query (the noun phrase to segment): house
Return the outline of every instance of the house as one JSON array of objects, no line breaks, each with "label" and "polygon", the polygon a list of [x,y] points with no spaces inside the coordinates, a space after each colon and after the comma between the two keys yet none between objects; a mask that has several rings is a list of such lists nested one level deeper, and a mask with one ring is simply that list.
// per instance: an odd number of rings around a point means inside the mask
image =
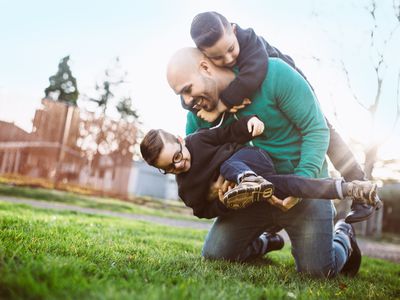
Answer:
[{"label": "house", "polygon": [[[163,199],[178,199],[177,188],[174,176],[165,176],[142,161],[133,161],[132,148],[136,141],[137,130],[135,124],[123,121],[116,121],[104,117],[100,118],[91,112],[81,111],[76,107],[70,106],[63,103],[47,99],[42,99],[42,108],[36,110],[33,125],[32,132],[27,132],[12,123],[0,121],[0,174],[12,173],[37,178],[44,178],[56,182],[70,183],[91,188],[112,194],[148,196]],[[94,151],[96,144],[104,140],[108,140],[108,134],[114,137],[111,143],[104,146],[109,148],[107,152]],[[103,128],[100,135],[90,133],[99,132],[99,128]]]},{"label": "house", "polygon": [[161,173],[155,168],[150,166],[142,160],[137,160],[139,161],[134,161],[131,171],[129,179],[128,188],[128,194],[132,195],[141,196],[147,196],[162,199],[171,199],[175,200],[179,199],[177,185],[175,180],[175,176],[170,174],[165,175]]}]

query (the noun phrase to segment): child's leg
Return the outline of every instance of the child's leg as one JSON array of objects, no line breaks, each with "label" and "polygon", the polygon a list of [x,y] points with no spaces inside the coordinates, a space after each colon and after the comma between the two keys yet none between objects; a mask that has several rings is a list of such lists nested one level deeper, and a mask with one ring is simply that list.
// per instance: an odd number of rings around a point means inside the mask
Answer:
[{"label": "child's leg", "polygon": [[376,193],[376,186],[370,182],[354,181],[349,183],[345,182],[341,179],[332,179],[328,178],[324,179],[308,178],[290,174],[284,175],[276,175],[272,160],[265,151],[254,147],[244,147],[236,153],[221,166],[221,174],[230,181],[239,183],[241,176],[246,174],[261,175],[275,186],[275,195],[279,198],[283,199],[290,196],[319,199],[342,199],[347,196],[353,197],[357,203],[372,203],[371,198],[375,197]]},{"label": "child's leg", "polygon": [[266,160],[264,155],[260,152],[258,148],[250,147],[244,147],[238,151],[220,166],[220,174],[227,180],[238,183],[238,186],[228,191],[224,195],[223,202],[226,207],[233,209],[241,209],[246,207],[255,202],[263,200],[270,200],[274,187],[269,181],[262,177],[257,175],[260,170],[264,170],[274,172],[272,161]]},{"label": "child's leg", "polygon": [[341,174],[345,180],[349,182],[355,180],[365,180],[365,174],[346,143],[343,140],[327,119],[327,123],[330,130],[330,138],[329,147],[327,152],[328,156],[331,161],[333,165]]},{"label": "child's leg", "polygon": [[[366,179],[365,174],[347,145],[329,122],[327,121],[330,131],[330,141],[327,154],[335,168],[340,172],[346,181],[365,181]],[[375,210],[382,207],[382,202],[376,194],[375,199],[375,204],[373,205],[353,201],[350,212],[346,218],[346,222],[351,223],[362,221],[368,218]]]},{"label": "child's leg", "polygon": [[356,203],[360,203],[374,205],[377,191],[377,185],[369,181],[359,181],[345,182],[341,179],[332,179],[328,178],[322,179],[308,178],[295,175],[269,175],[264,178],[274,184],[275,188],[275,195],[279,198],[284,198],[291,196],[307,198],[330,199],[342,199],[345,197],[352,197]]},{"label": "child's leg", "polygon": [[260,174],[276,174],[271,158],[264,151],[254,147],[244,147],[231,156],[230,158],[221,165],[220,170],[221,175],[226,179],[233,182],[239,183],[242,176],[246,174],[251,174],[255,175]]},{"label": "child's leg", "polygon": [[289,196],[299,197],[303,198],[326,199],[330,199],[343,198],[342,185],[342,179],[334,179],[328,178],[324,179],[308,178],[295,175],[269,175],[264,177],[269,181],[274,184],[275,188],[275,195],[279,198],[283,199]]}]

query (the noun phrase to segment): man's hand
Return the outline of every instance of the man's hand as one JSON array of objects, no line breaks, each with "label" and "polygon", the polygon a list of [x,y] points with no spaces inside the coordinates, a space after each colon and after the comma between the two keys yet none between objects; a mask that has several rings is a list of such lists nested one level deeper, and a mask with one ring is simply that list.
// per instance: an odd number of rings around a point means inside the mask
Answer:
[{"label": "man's hand", "polygon": [[217,197],[221,202],[223,199],[224,193],[236,186],[236,184],[232,182],[225,180],[223,176],[219,175],[218,179],[211,185],[208,198],[210,200],[215,200]]},{"label": "man's hand", "polygon": [[248,98],[244,98],[243,102],[242,103],[242,104],[234,106],[228,111],[231,113],[236,113],[238,110],[243,109],[243,108],[251,103],[251,100]]},{"label": "man's hand", "polygon": [[264,130],[264,124],[261,120],[256,117],[253,117],[248,121],[247,126],[249,133],[252,133],[253,138],[254,137],[262,134]]},{"label": "man's hand", "polygon": [[287,197],[283,200],[282,200],[277,197],[273,195],[269,201],[270,204],[275,206],[279,208],[283,211],[286,212],[302,200],[302,199],[297,197],[291,196]]}]

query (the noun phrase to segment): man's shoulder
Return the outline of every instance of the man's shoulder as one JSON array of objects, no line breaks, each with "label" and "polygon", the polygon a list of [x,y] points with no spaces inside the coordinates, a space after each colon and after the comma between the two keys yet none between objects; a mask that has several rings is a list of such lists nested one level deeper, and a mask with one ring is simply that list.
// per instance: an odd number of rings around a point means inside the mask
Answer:
[{"label": "man's shoulder", "polygon": [[266,83],[275,85],[276,81],[278,80],[278,81],[283,78],[289,78],[287,77],[292,75],[290,74],[297,73],[291,66],[281,59],[280,58],[276,58],[270,57],[268,63],[269,67],[268,68],[268,75],[265,80],[264,85]]},{"label": "man's shoulder", "polygon": [[294,69],[293,68],[280,58],[270,57],[269,60],[269,70],[270,72],[272,68],[274,72],[284,70],[286,71],[290,71]]}]

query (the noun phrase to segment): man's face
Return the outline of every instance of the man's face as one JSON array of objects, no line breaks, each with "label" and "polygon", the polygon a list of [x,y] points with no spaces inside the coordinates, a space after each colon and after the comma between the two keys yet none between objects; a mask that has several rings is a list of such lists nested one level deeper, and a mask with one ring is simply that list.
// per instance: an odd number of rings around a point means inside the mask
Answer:
[{"label": "man's face", "polygon": [[217,66],[222,67],[226,67],[231,68],[235,66],[237,62],[237,58],[239,54],[240,50],[239,44],[237,38],[235,34],[235,28],[230,28],[226,30],[225,29],[223,34],[217,42],[213,46],[203,49],[202,52]]},{"label": "man's face", "polygon": [[164,143],[164,146],[156,162],[155,166],[166,173],[177,174],[183,173],[189,171],[191,164],[191,157],[190,153],[184,143],[177,140],[176,143],[172,143],[168,142]]},{"label": "man's face", "polygon": [[194,74],[183,76],[186,74],[181,74],[181,80],[178,80],[176,85],[172,87],[176,93],[182,96],[186,106],[197,109],[203,109],[206,111],[213,111],[216,107],[218,103],[219,99],[219,93],[216,81],[212,76],[212,75],[201,69],[196,72],[193,72]]}]

